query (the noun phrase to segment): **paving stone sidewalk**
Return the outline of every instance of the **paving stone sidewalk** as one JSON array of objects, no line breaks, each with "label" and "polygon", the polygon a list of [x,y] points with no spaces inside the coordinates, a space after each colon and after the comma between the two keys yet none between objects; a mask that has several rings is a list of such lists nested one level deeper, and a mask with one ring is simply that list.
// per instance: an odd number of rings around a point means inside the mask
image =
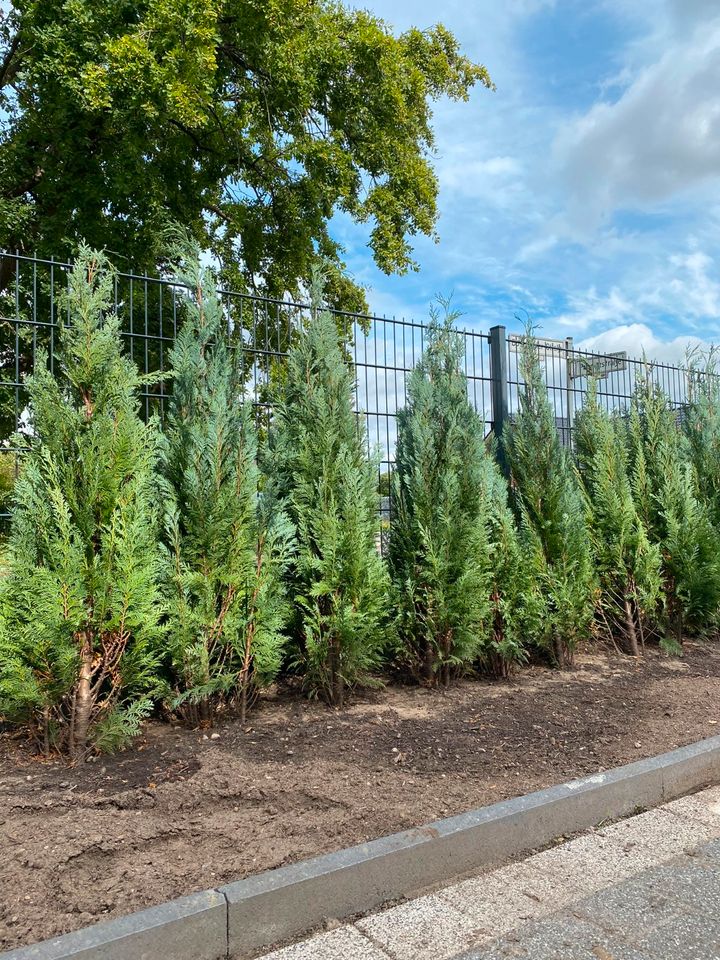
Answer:
[{"label": "paving stone sidewalk", "polygon": [[647,870],[634,879],[617,884],[574,903],[562,913],[544,921],[526,924],[510,935],[463,954],[462,960],[507,960],[511,958],[526,958],[534,960],[720,960],[720,840],[697,848],[697,852],[674,859],[663,866]]},{"label": "paving stone sidewalk", "polygon": [[720,787],[715,787],[584,835],[513,864],[451,886],[266,955],[264,960],[493,960],[516,958],[543,960],[720,960]]}]

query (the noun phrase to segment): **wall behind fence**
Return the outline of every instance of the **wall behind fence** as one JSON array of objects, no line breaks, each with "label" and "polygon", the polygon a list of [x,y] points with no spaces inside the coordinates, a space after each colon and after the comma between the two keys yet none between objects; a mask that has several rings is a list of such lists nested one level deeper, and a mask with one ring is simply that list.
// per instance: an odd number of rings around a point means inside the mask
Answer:
[{"label": "wall behind fence", "polygon": [[[0,294],[0,499],[0,517],[7,517],[7,498],[23,447],[8,448],[8,440],[18,430],[27,432],[27,393],[24,382],[43,350],[52,369],[70,264],[52,260],[0,253],[1,258],[11,261],[11,282]],[[405,402],[408,375],[423,352],[427,327],[422,322],[333,312],[356,369],[357,409],[366,421],[369,448],[379,450],[381,475],[391,471],[395,450],[397,412]],[[229,340],[242,346],[248,389],[262,424],[269,409],[268,385],[310,308],[305,304],[269,299],[222,289]],[[184,315],[184,291],[169,280],[121,272],[116,275],[113,298],[128,350],[143,374],[167,371],[168,354]],[[469,329],[459,331],[465,342],[464,366],[470,400],[484,422],[486,432],[500,432],[505,421],[516,413],[521,382],[518,370],[517,335],[495,326],[488,334]],[[588,380],[583,371],[606,361],[612,366],[612,355],[576,350],[569,341],[542,341],[540,360],[563,441],[570,443],[574,419],[583,402]],[[627,409],[639,374],[648,372],[646,361],[631,357],[600,383],[600,398],[608,409]],[[679,366],[652,364],[649,373],[681,410],[688,398],[689,371]],[[145,416],[163,412],[170,385],[161,380],[145,389],[141,397]]]}]

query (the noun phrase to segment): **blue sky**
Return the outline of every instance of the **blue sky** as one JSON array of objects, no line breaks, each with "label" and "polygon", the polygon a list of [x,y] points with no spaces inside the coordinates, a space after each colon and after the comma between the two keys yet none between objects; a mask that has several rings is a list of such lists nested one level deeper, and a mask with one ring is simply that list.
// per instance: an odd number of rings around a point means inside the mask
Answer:
[{"label": "blue sky", "polygon": [[399,30],[441,21],[459,37],[467,54],[487,66],[498,88],[494,94],[477,88],[468,104],[437,103],[435,113],[440,200],[439,245],[423,238],[415,244],[420,273],[388,278],[373,266],[364,229],[336,217],[333,231],[346,244],[348,264],[356,279],[367,285],[370,304],[378,314],[424,317],[435,294],[453,294],[454,305],[464,312],[463,324],[485,330],[497,322],[516,329],[514,314],[528,312],[548,338],[572,336],[577,343],[600,349],[645,352],[658,359],[681,359],[689,343],[720,340],[720,6],[716,0],[451,0],[441,5],[424,0],[374,0],[361,4]]}]

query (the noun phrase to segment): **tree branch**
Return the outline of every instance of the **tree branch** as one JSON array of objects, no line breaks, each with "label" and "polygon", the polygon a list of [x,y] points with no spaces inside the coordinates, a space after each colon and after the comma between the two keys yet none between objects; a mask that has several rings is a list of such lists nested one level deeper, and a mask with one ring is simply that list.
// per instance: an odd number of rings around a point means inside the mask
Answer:
[{"label": "tree branch", "polygon": [[174,126],[191,139],[198,150],[212,155],[219,156],[218,152],[213,148],[203,143],[193,130],[173,117],[169,118],[169,123]]},{"label": "tree branch", "polygon": [[205,209],[213,213],[225,222],[227,223],[231,223],[231,218],[217,205],[213,203],[205,204]]},{"label": "tree branch", "polygon": [[18,30],[11,42],[0,65],[0,89],[11,84],[15,78],[19,70],[22,59],[22,55],[19,51],[20,43],[20,32]]}]

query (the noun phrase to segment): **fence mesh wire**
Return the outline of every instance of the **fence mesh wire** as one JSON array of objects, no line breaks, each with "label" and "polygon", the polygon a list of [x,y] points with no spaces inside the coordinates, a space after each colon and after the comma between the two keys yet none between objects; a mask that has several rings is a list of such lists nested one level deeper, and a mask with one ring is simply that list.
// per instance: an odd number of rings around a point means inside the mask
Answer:
[{"label": "fence mesh wire", "polygon": [[[16,254],[0,254],[11,266],[11,282],[0,294],[0,517],[8,517],[9,496],[23,450],[22,442],[9,444],[12,435],[29,431],[25,379],[40,361],[54,368],[58,328],[63,315],[70,264]],[[393,465],[398,411],[405,403],[408,375],[424,351],[427,325],[411,320],[350,314],[333,310],[355,370],[357,411],[366,423],[368,450],[378,454],[383,513],[389,512],[387,479]],[[220,290],[227,320],[227,335],[236,346],[242,345],[248,387],[261,424],[270,412],[270,385],[309,309],[309,305]],[[129,353],[143,374],[167,372],[169,352],[184,315],[185,292],[170,280],[121,272],[115,275],[113,303]],[[570,444],[575,417],[583,402],[588,383],[582,371],[597,367],[598,362],[616,363],[611,355],[575,349],[568,341],[545,342],[539,349],[540,360],[563,442]],[[649,365],[641,358],[628,358],[599,383],[599,396],[607,409],[627,409],[639,376],[648,375],[658,383],[681,412],[690,390],[688,368],[660,363]],[[458,330],[464,342],[464,364],[469,398],[490,433],[494,420],[492,384],[499,365],[493,367],[489,335],[473,329]],[[510,418],[517,411],[522,384],[518,368],[518,335],[502,336],[506,357],[508,407]],[[162,415],[170,387],[164,379],[145,387],[141,405],[145,416]]]}]

